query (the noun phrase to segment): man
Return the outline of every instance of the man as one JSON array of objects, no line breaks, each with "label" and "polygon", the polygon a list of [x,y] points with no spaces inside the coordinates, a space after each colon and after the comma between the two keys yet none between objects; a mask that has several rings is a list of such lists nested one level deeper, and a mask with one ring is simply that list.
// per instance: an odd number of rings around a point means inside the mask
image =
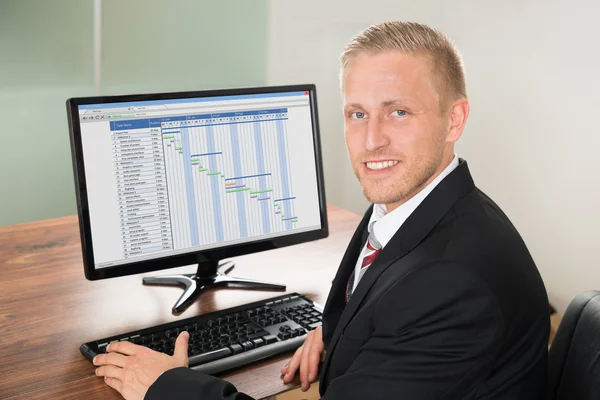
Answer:
[{"label": "man", "polygon": [[[352,239],[335,278],[324,311],[323,329],[312,331],[281,374],[288,383],[299,370],[304,391],[317,379],[319,360],[326,353],[320,376],[320,389],[323,399],[398,399],[409,400],[452,399],[538,400],[544,397],[549,321],[547,295],[536,267],[519,234],[496,204],[475,187],[465,160],[456,158],[453,147],[463,131],[469,111],[461,59],[451,42],[442,33],[417,23],[391,22],[370,27],[350,42],[342,54],[341,82],[344,102],[346,141],[351,163],[367,199],[372,203]],[[227,382],[180,367],[186,365],[187,332],[179,337],[173,358],[126,342],[112,344],[107,355],[99,355],[95,361],[100,375],[127,399],[249,399]]]}]

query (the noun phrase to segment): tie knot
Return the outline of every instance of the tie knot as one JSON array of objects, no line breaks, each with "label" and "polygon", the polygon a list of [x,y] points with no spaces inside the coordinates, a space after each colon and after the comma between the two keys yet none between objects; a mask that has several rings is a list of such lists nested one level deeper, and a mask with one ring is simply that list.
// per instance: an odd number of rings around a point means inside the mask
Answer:
[{"label": "tie knot", "polygon": [[367,268],[372,264],[377,256],[381,250],[382,246],[380,242],[376,238],[374,233],[372,229],[367,239],[366,248],[364,251],[362,262],[360,265],[360,270],[355,278],[355,274],[357,271],[353,270],[349,278],[348,283],[346,289],[346,295],[345,300],[347,304],[352,294],[353,289],[355,280],[359,281],[365,273]]},{"label": "tie knot", "polygon": [[367,248],[374,251],[379,250],[383,247],[382,246],[375,236],[373,229],[368,236],[367,244]]},{"label": "tie knot", "polygon": [[362,263],[361,269],[368,267],[375,259],[380,251],[382,247],[375,237],[374,233],[372,231],[368,238],[367,243],[367,250],[364,255]]}]

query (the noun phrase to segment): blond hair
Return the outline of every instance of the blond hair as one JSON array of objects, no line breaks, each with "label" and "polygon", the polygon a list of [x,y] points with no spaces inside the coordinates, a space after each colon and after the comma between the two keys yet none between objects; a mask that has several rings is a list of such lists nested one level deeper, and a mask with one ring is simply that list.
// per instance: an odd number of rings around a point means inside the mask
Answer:
[{"label": "blond hair", "polygon": [[441,32],[426,25],[414,22],[392,21],[372,26],[361,32],[347,44],[341,54],[341,71],[340,80],[342,88],[346,70],[354,58],[361,53],[379,53],[385,51],[399,51],[409,54],[429,56],[433,63],[433,74],[437,81],[440,98],[440,102],[445,101],[450,97],[452,101],[461,98],[467,98],[464,68],[463,62],[458,50],[448,37]]}]

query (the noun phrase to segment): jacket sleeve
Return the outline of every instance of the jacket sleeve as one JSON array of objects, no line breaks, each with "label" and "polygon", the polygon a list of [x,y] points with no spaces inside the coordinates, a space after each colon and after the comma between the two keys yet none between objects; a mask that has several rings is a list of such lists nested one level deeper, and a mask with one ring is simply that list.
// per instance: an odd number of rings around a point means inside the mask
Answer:
[{"label": "jacket sleeve", "polygon": [[148,390],[144,399],[147,400],[162,400],[167,399],[190,400],[254,400],[253,398],[243,393],[238,392],[234,385],[228,382],[206,374],[183,367],[168,370],[160,376]]},{"label": "jacket sleeve", "polygon": [[481,384],[492,367],[493,361],[500,350],[504,328],[502,314],[495,296],[484,281],[471,269],[448,263],[437,263],[424,266],[406,275],[383,294],[377,305],[373,318],[374,333],[365,339],[352,338],[352,329],[348,325],[333,352],[344,351],[343,347],[356,340],[363,341],[358,352],[347,372],[330,381],[322,400],[382,398],[413,400],[427,400],[474,399],[483,393]]}]

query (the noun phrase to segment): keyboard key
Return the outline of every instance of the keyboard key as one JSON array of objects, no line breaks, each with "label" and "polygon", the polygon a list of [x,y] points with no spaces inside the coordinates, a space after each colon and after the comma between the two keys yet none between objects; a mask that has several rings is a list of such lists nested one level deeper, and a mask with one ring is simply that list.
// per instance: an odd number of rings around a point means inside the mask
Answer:
[{"label": "keyboard key", "polygon": [[245,350],[249,350],[255,347],[251,341],[245,341],[241,343],[241,344]]},{"label": "keyboard key", "polygon": [[321,323],[323,322],[319,321],[317,322],[312,323],[308,326],[310,330],[315,329],[323,324]]},{"label": "keyboard key", "polygon": [[259,338],[255,339],[252,339],[252,343],[253,342],[255,347],[257,348],[265,344],[263,340]]},{"label": "keyboard key", "polygon": [[257,338],[259,338],[263,336],[268,332],[261,330],[258,332],[257,332],[250,334],[245,337],[249,338],[246,340],[251,340]]},{"label": "keyboard key", "polygon": [[277,338],[274,336],[269,334],[269,335],[264,336],[263,339],[267,344],[271,344],[272,343],[277,342]]},{"label": "keyboard key", "polygon": [[233,344],[229,346],[233,353],[233,354],[237,354],[243,352],[244,350],[244,349],[241,345],[237,344]]}]

